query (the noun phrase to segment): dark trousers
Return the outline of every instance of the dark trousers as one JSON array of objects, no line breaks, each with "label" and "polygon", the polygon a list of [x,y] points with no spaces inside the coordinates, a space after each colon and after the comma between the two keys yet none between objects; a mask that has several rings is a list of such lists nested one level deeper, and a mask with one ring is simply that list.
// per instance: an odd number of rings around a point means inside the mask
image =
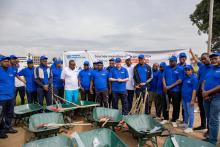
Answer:
[{"label": "dark trousers", "polygon": [[81,100],[94,101],[94,97],[93,94],[90,93],[90,90],[83,90],[85,91],[80,90]]},{"label": "dark trousers", "polygon": [[112,107],[113,103],[112,105],[113,101],[112,103],[113,96],[112,92],[110,95],[109,93],[109,100],[108,98],[109,108],[112,108],[113,106]]},{"label": "dark trousers", "polygon": [[64,87],[56,88],[55,86],[53,89],[53,93],[58,96],[64,98]]},{"label": "dark trousers", "polygon": [[155,100],[156,115],[157,117],[161,117],[162,110],[163,106],[164,98],[165,100],[165,95],[163,94],[157,94]]},{"label": "dark trousers", "polygon": [[46,91],[41,88],[37,88],[37,95],[39,102],[40,105],[43,106],[44,97],[46,100],[47,107],[48,106],[52,104],[51,91],[49,90],[50,91]]},{"label": "dark trousers", "polygon": [[11,123],[13,118],[14,110],[14,100],[13,98],[9,100],[0,101],[0,105],[2,109],[1,115],[0,118],[1,118],[0,123],[0,133],[4,133],[6,129],[10,129],[12,127]]},{"label": "dark trousers", "polygon": [[198,104],[200,112],[201,126],[206,127],[207,123],[206,125],[206,116],[204,107],[203,102],[202,90],[200,89],[199,88],[197,97],[198,101]]},{"label": "dark trousers", "polygon": [[18,92],[19,94],[21,99],[21,103],[22,105],[25,104],[25,86],[21,86],[23,87],[15,87],[15,105],[16,103],[16,99]]},{"label": "dark trousers", "polygon": [[[141,94],[141,97],[138,103],[138,107],[140,104],[142,98],[144,102],[146,91],[146,89],[136,89],[135,93],[136,91],[136,96],[138,99]],[[149,114],[149,96],[146,97],[145,108],[145,114]],[[138,111],[140,111],[139,109]]]},{"label": "dark trousers", "polygon": [[103,106],[107,108],[108,108],[109,104],[108,103],[109,93],[108,95],[108,90],[104,90],[106,91],[96,91],[96,102],[98,102],[102,108]]},{"label": "dark trousers", "polygon": [[122,113],[123,115],[127,115],[128,113],[128,108],[127,97],[127,93],[125,92],[112,92],[113,97],[112,101],[112,105],[113,109],[118,109],[118,100],[121,99],[122,105]]},{"label": "dark trousers", "polygon": [[162,104],[163,108],[162,106],[164,120],[169,120],[169,110],[168,109],[169,105],[168,107],[169,103],[169,99],[168,95],[164,94],[160,95],[163,96],[163,106]]},{"label": "dark trousers", "polygon": [[34,103],[38,103],[37,95],[37,91],[26,91],[27,99],[29,104]]},{"label": "dark trousers", "polygon": [[128,108],[128,112],[130,112],[132,107],[134,94],[134,90],[127,90],[127,94]]},{"label": "dark trousers", "polygon": [[168,92],[169,101],[171,102],[172,99],[173,111],[172,116],[172,120],[170,121],[175,122],[176,122],[176,121],[179,117],[180,109],[181,97],[181,93],[179,92]]}]

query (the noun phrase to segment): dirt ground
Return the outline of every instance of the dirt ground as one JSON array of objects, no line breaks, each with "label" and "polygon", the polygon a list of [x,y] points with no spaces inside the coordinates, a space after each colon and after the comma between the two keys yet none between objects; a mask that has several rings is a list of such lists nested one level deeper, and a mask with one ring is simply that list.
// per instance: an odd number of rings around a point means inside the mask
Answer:
[{"label": "dirt ground", "polygon": [[[26,129],[20,126],[15,128],[18,130],[18,133],[14,134],[10,134],[8,138],[6,139],[0,139],[0,147],[20,147],[29,139],[31,134],[30,133],[26,131]],[[132,137],[131,133],[122,130],[122,131],[117,132],[117,135],[130,147],[137,147],[137,140]],[[70,130],[66,133],[67,135],[72,133],[75,132],[81,132],[90,130],[95,128],[96,127],[84,126],[78,126]],[[179,128],[175,128],[175,129],[171,127],[171,124],[168,124],[164,126],[171,131],[173,133],[184,134],[183,132],[183,128],[177,127]],[[204,138],[202,134],[206,131],[204,130],[202,131],[195,131],[191,134],[189,136],[193,138],[202,139]],[[194,125],[195,127],[199,126],[200,122],[199,113],[197,112],[195,112],[195,121]],[[158,141],[159,147],[162,147],[163,144],[166,138],[167,137],[158,137]],[[151,147],[152,145],[150,141],[149,140],[146,144],[146,147]],[[155,114],[155,112],[153,108],[152,114]]]}]

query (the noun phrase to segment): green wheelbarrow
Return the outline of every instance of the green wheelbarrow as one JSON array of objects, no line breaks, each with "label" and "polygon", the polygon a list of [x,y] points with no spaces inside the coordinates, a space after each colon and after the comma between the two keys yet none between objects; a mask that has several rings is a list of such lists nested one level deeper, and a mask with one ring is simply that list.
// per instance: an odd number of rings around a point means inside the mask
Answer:
[{"label": "green wheelbarrow", "polygon": [[132,133],[135,138],[138,138],[138,146],[141,147],[145,144],[147,140],[150,140],[155,147],[159,146],[158,145],[157,140],[157,136],[160,136],[165,129],[160,123],[155,120],[150,116],[148,115],[143,114],[141,115],[129,115],[124,117],[123,119],[128,126],[129,127],[129,131]]},{"label": "green wheelbarrow", "polygon": [[211,144],[211,143],[196,139],[181,135],[170,135],[165,141],[163,145],[163,147],[178,147],[176,146],[181,147],[215,147],[215,145]]},{"label": "green wheelbarrow", "polygon": [[73,142],[76,147],[127,147],[127,146],[112,130],[104,128],[100,128],[102,129],[97,129],[86,132],[78,133],[80,134],[75,133],[73,136]]},{"label": "green wheelbarrow", "polygon": [[29,117],[34,114],[36,114],[40,112],[41,109],[42,111],[42,106],[39,104],[27,104],[23,105],[15,106],[14,111],[15,117],[15,121],[16,119],[15,124],[17,124],[17,120],[23,120],[24,124],[27,125],[29,120]]},{"label": "green wheelbarrow", "polygon": [[29,120],[29,125],[28,130],[34,134],[37,138],[41,138],[45,136],[48,136],[53,134],[57,135],[58,132],[60,127],[57,126],[53,127],[38,127],[45,124],[64,124],[63,116],[62,113],[56,113],[52,112],[50,113],[41,113],[32,115]]},{"label": "green wheelbarrow", "polygon": [[48,137],[50,138],[42,139],[34,141],[28,143],[23,145],[23,147],[72,147],[74,146],[72,140],[66,136],[60,135],[61,136]]},{"label": "green wheelbarrow", "polygon": [[[119,123],[122,119],[122,115],[121,111],[117,110],[118,109],[114,109],[99,107],[97,107],[93,109],[93,119],[96,125],[101,127],[101,126],[105,127],[106,128],[113,128],[111,129],[115,130],[115,128]],[[103,122],[102,119],[105,118],[105,119]],[[104,123],[104,126],[103,125]]]}]

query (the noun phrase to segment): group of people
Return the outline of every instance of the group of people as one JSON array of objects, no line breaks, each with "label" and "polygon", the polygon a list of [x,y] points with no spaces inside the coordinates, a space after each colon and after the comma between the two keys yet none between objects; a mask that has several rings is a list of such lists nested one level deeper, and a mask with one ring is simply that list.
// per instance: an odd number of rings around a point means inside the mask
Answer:
[{"label": "group of people", "polygon": [[164,62],[158,63],[154,63],[152,67],[147,63],[144,54],[138,55],[138,64],[133,64],[131,56],[126,57],[124,65],[121,58],[113,58],[109,60],[109,66],[105,68],[102,60],[94,61],[92,67],[88,61],[84,61],[82,71],[78,68],[74,60],[69,60],[68,67],[62,68],[62,61],[57,58],[49,68],[47,61],[49,59],[45,56],[40,56],[40,66],[34,67],[32,59],[28,59],[26,68],[20,67],[17,57],[13,55],[9,57],[3,56],[0,57],[0,115],[0,138],[7,138],[7,133],[16,133],[17,131],[13,128],[11,124],[17,93],[19,92],[21,99],[21,104],[25,103],[24,96],[26,92],[28,103],[38,103],[43,106],[44,98],[46,99],[46,104],[51,106],[54,97],[58,97],[63,98],[65,94],[65,101],[76,103],[80,100],[86,100],[98,102],[102,108],[103,107],[118,109],[118,103],[120,98],[122,106],[122,114],[127,115],[131,111],[134,97],[146,100],[139,102],[145,102],[145,114],[151,114],[152,101],[155,101],[156,115],[156,119],[161,119],[161,124],[165,124],[169,123],[169,107],[171,103],[173,107],[171,122],[174,128],[179,126],[176,123],[179,118],[180,110],[182,104],[183,125],[185,134],[193,132],[194,118],[194,106],[197,99],[200,111],[201,124],[198,128],[194,128],[194,130],[198,130],[208,128],[206,136],[211,143],[216,144],[217,140],[219,125],[220,107],[218,106],[220,103],[220,53],[214,53],[210,55],[206,53],[202,54],[200,60],[195,56],[191,49],[190,51],[191,55],[199,67],[198,74],[194,73],[193,67],[185,62],[187,57],[185,53],[179,53],[179,63],[177,56],[170,56],[168,65]]}]

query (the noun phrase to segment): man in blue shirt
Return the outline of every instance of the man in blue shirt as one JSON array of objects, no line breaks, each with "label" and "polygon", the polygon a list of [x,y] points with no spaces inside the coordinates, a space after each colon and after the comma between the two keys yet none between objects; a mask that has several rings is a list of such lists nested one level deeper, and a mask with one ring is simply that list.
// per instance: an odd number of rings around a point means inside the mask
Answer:
[{"label": "man in blue shirt", "polygon": [[123,115],[127,115],[128,113],[128,105],[127,98],[126,87],[126,83],[128,80],[128,73],[127,69],[121,66],[121,60],[120,58],[116,58],[116,67],[114,67],[110,70],[109,77],[109,81],[111,81],[112,91],[113,98],[112,101],[112,106],[114,109],[118,109],[118,100],[121,99],[122,105],[122,113]]},{"label": "man in blue shirt", "polygon": [[35,67],[34,75],[35,81],[37,85],[37,94],[38,100],[40,105],[43,106],[44,97],[46,100],[47,106],[52,104],[51,88],[50,90],[49,86],[51,85],[50,76],[50,71],[51,73],[50,69],[47,64],[47,59],[49,59],[45,56],[41,56],[40,59],[40,64],[36,69]]},{"label": "man in blue shirt", "polygon": [[109,96],[108,89],[108,84],[109,72],[105,69],[103,69],[103,63],[102,61],[98,61],[98,66],[97,70],[93,70],[91,78],[90,87],[90,93],[93,94],[93,85],[94,85],[96,97],[96,102],[98,102],[102,108],[102,106],[103,106],[107,108],[109,106],[108,101],[108,94]]},{"label": "man in blue shirt", "polygon": [[155,108],[156,106],[156,101],[157,97],[156,90],[158,78],[158,71],[159,73],[158,69],[159,65],[158,63],[154,63],[153,66],[153,78],[151,82],[150,81],[149,94],[149,115],[151,112],[151,108],[153,100],[155,104]]},{"label": "man in blue shirt", "polygon": [[[206,129],[206,126],[208,126],[208,120],[209,122],[208,113],[205,109],[208,109],[210,105],[210,102],[208,101],[204,101],[204,99],[202,95],[202,84],[205,78],[207,73],[209,72],[213,65],[210,62],[209,54],[207,53],[203,53],[201,56],[201,61],[195,56],[192,50],[191,48],[190,50],[190,54],[191,54],[193,59],[197,64],[199,66],[198,75],[199,84],[197,94],[198,104],[200,112],[201,125],[193,129],[196,130],[201,130]],[[205,134],[206,137],[208,134],[208,130]]]},{"label": "man in blue shirt", "polygon": [[28,103],[36,103],[38,102],[37,95],[37,89],[36,84],[34,78],[34,71],[33,60],[29,59],[27,61],[27,68],[22,69],[18,74],[19,76],[23,76],[25,78],[26,82],[26,92]]},{"label": "man in blue shirt", "polygon": [[63,98],[64,96],[64,84],[62,78],[61,80],[62,66],[62,61],[57,59],[55,60],[54,58],[54,62],[52,67],[51,65],[51,72],[53,80],[53,93],[58,96]]},{"label": "man in blue shirt", "polygon": [[216,146],[217,141],[219,128],[220,120],[219,121],[220,115],[220,52],[216,53],[214,53],[209,56],[211,60],[211,62],[213,66],[207,74],[203,82],[203,84],[202,88],[203,92],[202,94],[204,98],[205,101],[209,101],[210,102],[210,106],[208,110],[207,108],[207,112],[209,113],[209,119],[208,123],[209,129],[209,142],[215,144]]},{"label": "man in blue shirt", "polygon": [[168,108],[167,104],[166,97],[163,90],[163,75],[166,67],[166,63],[165,62],[161,62],[160,65],[159,70],[157,76],[156,95],[157,94],[155,101],[156,114],[157,118],[160,118],[161,116],[162,111],[163,113],[164,120],[168,120],[168,114],[169,112],[167,110],[167,106]]},{"label": "man in blue shirt", "polygon": [[84,64],[84,66],[83,71],[82,69],[79,73],[79,82],[80,90],[81,100],[83,100],[94,101],[93,96],[90,92],[90,82],[92,74],[92,69],[91,71],[89,61],[85,61]]},{"label": "man in blue shirt", "polygon": [[[115,58],[111,58],[109,61],[109,66],[105,69],[108,70],[109,73],[111,69],[115,67]],[[111,91],[109,91],[109,108],[113,107],[112,106],[112,100],[113,96]],[[111,86],[111,81],[108,83],[110,83],[109,86]]]},{"label": "man in blue shirt", "polygon": [[193,132],[194,116],[194,105],[196,97],[196,94],[198,86],[198,80],[196,76],[196,75],[193,74],[193,67],[190,65],[185,65],[184,69],[185,71],[185,75],[183,80],[182,89],[181,94],[182,92],[183,102],[182,100],[184,111],[184,126],[185,128],[184,133],[191,133]]},{"label": "man in blue shirt", "polygon": [[13,116],[14,110],[14,101],[15,79],[16,73],[15,73],[13,68],[11,67],[9,62],[10,58],[8,57],[2,56],[0,60],[1,64],[0,69],[0,107],[1,111],[0,116],[0,138],[5,138],[9,137],[5,134],[8,133],[14,133],[18,132],[16,130],[12,128],[12,124],[11,124]]},{"label": "man in blue shirt", "polygon": [[[142,54],[141,53],[138,57],[139,62],[134,68],[134,79],[136,91],[136,96],[137,98],[141,96],[141,100],[142,99],[147,102],[145,102],[145,113],[148,114],[149,114],[149,99],[146,92],[147,88],[147,87],[152,79],[153,78],[152,71],[151,67],[147,64],[146,65],[145,56]],[[141,102],[140,100],[138,104],[140,105],[140,101]],[[137,111],[139,111],[138,109]]]},{"label": "man in blue shirt", "polygon": [[[168,93],[169,100],[172,100],[173,109],[172,120],[171,119],[173,127],[177,127],[176,121],[179,117],[180,110],[181,94],[181,88],[182,78],[182,73],[181,69],[177,67],[177,57],[175,56],[171,56],[169,60],[169,66],[167,66],[165,71],[164,72],[163,84],[164,88],[164,91],[167,95]],[[166,121],[164,121],[160,123],[164,124],[168,122]]]}]

